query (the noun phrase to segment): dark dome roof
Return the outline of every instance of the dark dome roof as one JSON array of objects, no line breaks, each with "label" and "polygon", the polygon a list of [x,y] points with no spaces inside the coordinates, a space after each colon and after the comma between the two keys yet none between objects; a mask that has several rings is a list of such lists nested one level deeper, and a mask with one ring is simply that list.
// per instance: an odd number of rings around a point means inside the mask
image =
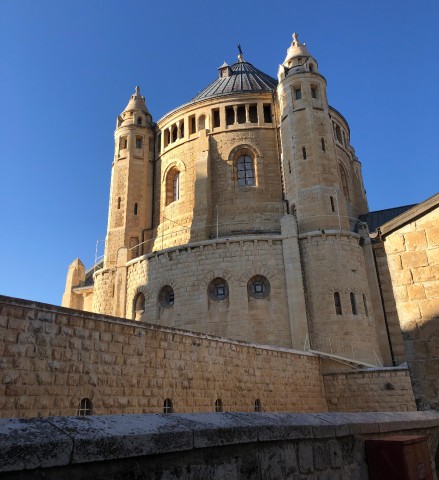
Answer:
[{"label": "dark dome roof", "polygon": [[[190,102],[198,101],[214,97],[237,93],[266,92],[275,90],[278,82],[273,78],[257,69],[250,63],[243,61],[234,64],[229,67],[229,76],[219,78],[213,82],[194,97]],[[227,65],[223,65],[219,68],[228,68]]]}]

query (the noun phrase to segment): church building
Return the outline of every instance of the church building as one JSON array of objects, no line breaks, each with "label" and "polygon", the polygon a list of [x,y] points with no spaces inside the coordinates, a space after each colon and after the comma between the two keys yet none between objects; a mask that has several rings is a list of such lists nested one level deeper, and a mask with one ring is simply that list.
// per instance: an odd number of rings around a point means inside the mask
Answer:
[{"label": "church building", "polygon": [[350,127],[342,114],[328,103],[326,79],[319,70],[318,63],[295,33],[285,58],[279,66],[276,79],[261,71],[240,54],[236,63],[219,66],[216,79],[187,103],[176,108],[157,121],[153,120],[138,86],[116,123],[105,254],[102,262],[87,270],[78,258],[69,266],[62,306],[265,345],[322,352],[367,366],[394,365],[373,248],[367,223],[368,207],[360,163],[350,142]]}]

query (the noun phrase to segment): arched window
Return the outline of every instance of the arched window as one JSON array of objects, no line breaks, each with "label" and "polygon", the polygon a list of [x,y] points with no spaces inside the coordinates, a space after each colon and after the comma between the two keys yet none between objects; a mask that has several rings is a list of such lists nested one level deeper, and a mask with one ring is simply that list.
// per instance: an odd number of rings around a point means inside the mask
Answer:
[{"label": "arched window", "polygon": [[256,275],[249,280],[247,286],[249,296],[259,299],[265,298],[269,296],[270,290],[270,284],[267,278],[261,275]]},{"label": "arched window", "polygon": [[348,182],[347,175],[345,169],[342,164],[339,164],[339,169],[341,184],[343,193],[347,201],[349,201],[350,200]]},{"label": "arched window", "polygon": [[87,398],[84,398],[80,400],[78,408],[77,415],[80,416],[92,415],[92,404],[91,400]]},{"label": "arched window", "polygon": [[228,283],[223,279],[218,277],[211,281],[208,287],[208,294],[211,299],[217,301],[221,301],[227,298],[229,294]]},{"label": "arched window", "polygon": [[167,173],[166,184],[166,205],[169,205],[171,203],[180,199],[180,173],[176,167],[174,167]]},{"label": "arched window", "polygon": [[365,294],[363,294],[363,301],[365,313],[366,316],[368,316],[368,309],[367,298]]},{"label": "arched window", "polygon": [[338,292],[334,292],[334,301],[336,313],[337,315],[341,315],[342,313],[342,309],[340,295]]},{"label": "arched window", "polygon": [[342,135],[340,126],[336,124],[335,127],[335,132],[336,138],[340,144],[341,142],[342,144]]},{"label": "arched window", "polygon": [[142,125],[142,118],[140,117],[137,118],[137,123],[138,125]]},{"label": "arched window", "polygon": [[159,302],[162,307],[168,308],[174,305],[174,291],[171,286],[167,285],[163,287],[162,287],[159,294]]},{"label": "arched window", "polygon": [[166,415],[167,414],[173,413],[173,404],[171,399],[167,398],[164,400],[164,404],[163,411]]},{"label": "arched window", "polygon": [[135,296],[133,304],[133,317],[135,320],[139,320],[145,310],[145,298],[144,293],[140,292]]},{"label": "arched window", "polygon": [[254,160],[248,155],[243,155],[238,158],[236,165],[236,170],[237,182],[238,186],[254,186],[255,184]]},{"label": "arched window", "polygon": [[352,314],[357,315],[357,307],[355,295],[352,291],[350,294],[351,307],[352,309]]},{"label": "arched window", "polygon": [[260,399],[256,399],[254,402],[254,411],[256,412],[260,412],[262,411],[261,404],[261,403]]},{"label": "arched window", "polygon": [[217,399],[215,402],[215,412],[223,412],[223,404],[221,399]]}]

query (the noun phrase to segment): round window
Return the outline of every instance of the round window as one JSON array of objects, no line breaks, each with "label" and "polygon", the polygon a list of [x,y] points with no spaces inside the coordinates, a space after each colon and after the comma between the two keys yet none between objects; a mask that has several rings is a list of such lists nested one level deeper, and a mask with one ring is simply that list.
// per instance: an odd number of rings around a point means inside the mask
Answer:
[{"label": "round window", "polygon": [[265,298],[269,296],[270,290],[270,284],[267,278],[261,275],[256,275],[249,280],[248,285],[248,294],[254,298]]},{"label": "round window", "polygon": [[211,281],[208,287],[208,294],[211,299],[217,301],[221,301],[227,298],[229,294],[228,286],[227,282],[223,279],[218,277]]},{"label": "round window", "polygon": [[161,288],[159,295],[159,301],[160,305],[166,308],[168,308],[174,305],[174,292],[171,286],[168,285]]}]

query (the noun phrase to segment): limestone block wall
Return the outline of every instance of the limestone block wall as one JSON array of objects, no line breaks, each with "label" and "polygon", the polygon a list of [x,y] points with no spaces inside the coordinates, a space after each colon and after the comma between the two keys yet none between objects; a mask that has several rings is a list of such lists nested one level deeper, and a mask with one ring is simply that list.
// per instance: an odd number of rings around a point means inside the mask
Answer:
[{"label": "limestone block wall", "polygon": [[[139,291],[145,295],[145,312],[141,317],[143,321],[238,339],[257,343],[292,347],[285,280],[282,236],[272,236],[241,236],[196,243],[145,256],[129,262],[127,276],[127,318],[134,318],[134,299]],[[248,281],[256,275],[262,275],[268,280],[270,290],[267,297],[258,299],[251,297],[248,293]],[[227,298],[221,301],[212,300],[208,294],[209,284],[216,278],[222,278],[227,282],[229,294]],[[163,307],[159,300],[161,289],[169,285],[173,290],[174,295],[173,306]]]},{"label": "limestone block wall", "polygon": [[383,411],[416,411],[416,405],[411,385],[410,376],[407,368],[385,368],[380,369],[335,373],[325,373],[323,377],[324,381],[327,402],[329,411],[358,412]]},{"label": "limestone block wall", "polygon": [[393,295],[397,313],[404,340],[407,359],[414,380],[413,385],[419,408],[439,408],[439,209],[436,207],[427,213],[384,236],[384,246],[387,259],[386,264],[381,265],[382,275],[386,274],[387,269],[393,285]]},{"label": "limestone block wall", "polygon": [[21,417],[76,415],[81,398],[91,399],[94,414],[135,413],[162,413],[165,398],[172,399],[174,412],[213,412],[216,399],[221,399],[224,411],[254,411],[255,400],[259,399],[262,411],[321,412],[327,410],[319,358],[313,355],[285,349],[264,347],[188,332],[6,297],[0,297],[0,418]]},{"label": "limestone block wall", "polygon": [[[372,365],[377,365],[377,357],[382,360],[367,278],[364,258],[358,235],[350,232],[326,231],[300,235],[300,246],[305,277],[305,284],[311,327],[311,345],[314,349],[362,360]],[[338,314],[334,295],[338,293],[340,300],[340,309]],[[353,310],[351,294],[355,302],[356,314]]]}]

